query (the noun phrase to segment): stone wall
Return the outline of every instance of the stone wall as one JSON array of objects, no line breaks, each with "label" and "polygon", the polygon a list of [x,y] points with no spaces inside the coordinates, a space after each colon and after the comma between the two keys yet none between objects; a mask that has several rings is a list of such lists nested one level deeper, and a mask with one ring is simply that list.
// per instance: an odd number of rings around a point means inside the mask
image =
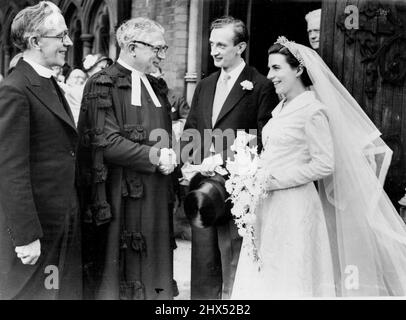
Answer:
[{"label": "stone wall", "polygon": [[150,18],[160,23],[165,29],[165,38],[169,48],[165,59],[162,64],[162,68],[164,73],[164,77],[170,88],[175,90],[178,94],[184,94],[185,86],[184,77],[186,73],[187,63],[188,24],[189,4],[189,0],[133,0],[132,11],[132,17],[137,17],[142,16]]}]

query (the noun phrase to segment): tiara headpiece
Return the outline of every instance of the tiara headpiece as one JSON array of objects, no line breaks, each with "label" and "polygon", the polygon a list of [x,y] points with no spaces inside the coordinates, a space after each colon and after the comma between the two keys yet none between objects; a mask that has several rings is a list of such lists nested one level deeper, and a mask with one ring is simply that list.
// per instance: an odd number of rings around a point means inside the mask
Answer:
[{"label": "tiara headpiece", "polygon": [[298,50],[295,46],[297,44],[293,41],[289,41],[285,36],[279,36],[274,44],[278,44],[282,45],[287,48],[298,61],[299,62],[299,66],[304,67],[305,65],[304,61]]}]

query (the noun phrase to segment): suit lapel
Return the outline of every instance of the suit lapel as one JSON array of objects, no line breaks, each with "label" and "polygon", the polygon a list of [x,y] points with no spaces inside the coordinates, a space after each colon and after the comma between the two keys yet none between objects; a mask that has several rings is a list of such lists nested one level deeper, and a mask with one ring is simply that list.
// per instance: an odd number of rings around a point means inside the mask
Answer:
[{"label": "suit lapel", "polygon": [[237,104],[247,92],[247,90],[243,90],[241,85],[240,83],[245,80],[251,81],[252,80],[252,76],[249,68],[248,65],[246,65],[237,79],[234,85],[226,99],[214,126],[215,127],[223,117],[229,113]]},{"label": "suit lapel", "polygon": [[[205,102],[203,107],[204,113],[205,127],[208,128],[212,128],[212,121],[213,105],[216,88],[218,79],[220,75],[220,71],[217,71],[211,78],[206,87],[202,95],[203,101]],[[207,97],[207,100],[204,98]]]},{"label": "suit lapel", "polygon": [[62,88],[58,86],[58,88],[56,89],[60,90],[61,96],[63,103],[64,110],[65,110],[69,117],[71,126],[72,126],[72,124],[75,129],[76,127],[74,123],[74,118],[70,107],[68,102],[65,97],[65,93],[63,89]]},{"label": "suit lapel", "polygon": [[19,64],[23,70],[23,72],[29,80],[31,85],[27,87],[30,92],[39,100],[41,101],[43,105],[59,118],[70,126],[76,131],[76,127],[73,121],[73,118],[68,104],[62,93],[62,98],[68,108],[68,112],[64,107],[59,98],[57,94],[51,94],[54,92],[52,84],[48,79],[40,77],[35,71],[29,64],[22,60]]}]

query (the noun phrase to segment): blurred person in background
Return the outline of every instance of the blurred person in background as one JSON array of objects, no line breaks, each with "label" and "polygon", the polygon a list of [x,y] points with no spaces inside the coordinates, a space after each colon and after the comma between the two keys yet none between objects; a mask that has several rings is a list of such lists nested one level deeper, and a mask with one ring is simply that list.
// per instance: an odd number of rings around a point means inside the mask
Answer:
[{"label": "blurred person in background", "polygon": [[89,79],[92,75],[93,75],[102,70],[113,63],[112,59],[109,58],[99,53],[95,54],[90,54],[85,57],[83,61],[83,69],[86,73]]},{"label": "blurred person in background", "polygon": [[84,86],[87,78],[86,74],[80,69],[74,69],[69,73],[68,73],[65,79],[65,82],[60,82],[59,84],[63,90],[67,101],[68,102],[76,125],[77,125],[80,112],[80,108],[83,95]]},{"label": "blurred person in background", "polygon": [[318,50],[319,49],[320,41],[320,35],[321,13],[321,9],[317,9],[306,14],[305,19],[307,23],[307,30],[309,42],[311,46],[314,50]]}]

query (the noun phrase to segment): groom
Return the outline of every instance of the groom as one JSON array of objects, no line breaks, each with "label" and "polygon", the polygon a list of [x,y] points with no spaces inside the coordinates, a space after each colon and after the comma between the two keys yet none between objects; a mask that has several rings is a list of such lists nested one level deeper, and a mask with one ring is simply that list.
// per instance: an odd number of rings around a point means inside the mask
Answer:
[{"label": "groom", "polygon": [[[248,32],[244,23],[231,17],[224,17],[214,21],[211,26],[210,42],[211,52],[215,66],[221,69],[202,80],[197,86],[193,97],[190,114],[185,125],[185,131],[193,129],[197,130],[203,139],[205,130],[210,129],[223,132],[231,129],[236,134],[237,129],[246,130],[257,130],[259,147],[261,147],[260,136],[262,128],[270,118],[272,109],[277,105],[278,100],[271,83],[255,69],[246,65],[241,56],[246,48],[248,40]],[[234,221],[231,217],[225,223],[203,229],[192,227],[192,259],[191,282],[191,299],[226,299],[230,298],[242,240],[237,231]],[[221,153],[225,162],[230,145],[221,146],[217,145],[219,139],[211,139],[201,144],[201,154],[204,159],[202,165],[207,173],[213,170],[210,159],[214,152]]]}]

